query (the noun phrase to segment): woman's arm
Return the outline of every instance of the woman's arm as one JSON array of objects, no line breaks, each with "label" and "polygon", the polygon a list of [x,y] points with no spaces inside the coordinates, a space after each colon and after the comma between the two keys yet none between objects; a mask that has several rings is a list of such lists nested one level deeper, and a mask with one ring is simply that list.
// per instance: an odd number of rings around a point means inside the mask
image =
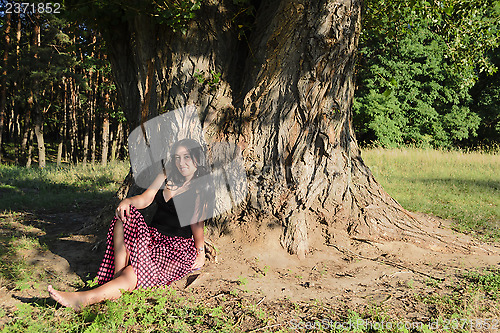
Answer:
[{"label": "woman's arm", "polygon": [[142,209],[148,207],[152,203],[157,192],[161,187],[165,179],[166,178],[164,174],[159,174],[147,190],[141,194],[122,200],[118,206],[116,211],[116,215],[122,222],[126,222],[129,217],[130,209],[131,204],[138,209]]},{"label": "woman's arm", "polygon": [[193,235],[194,240],[196,249],[198,250],[198,253],[203,248],[204,250],[204,221],[201,221],[194,224],[191,224],[191,228]]},{"label": "woman's arm", "polygon": [[192,269],[195,270],[201,268],[204,264],[205,260],[204,239],[204,222],[202,221],[191,225],[194,241],[196,249],[196,257]]},{"label": "woman's arm", "polygon": [[198,195],[196,202],[192,221],[191,222],[191,228],[193,235],[197,255],[194,263],[192,269],[196,269],[201,268],[204,264],[205,260],[204,241],[204,230],[205,210],[200,202],[200,198]]}]

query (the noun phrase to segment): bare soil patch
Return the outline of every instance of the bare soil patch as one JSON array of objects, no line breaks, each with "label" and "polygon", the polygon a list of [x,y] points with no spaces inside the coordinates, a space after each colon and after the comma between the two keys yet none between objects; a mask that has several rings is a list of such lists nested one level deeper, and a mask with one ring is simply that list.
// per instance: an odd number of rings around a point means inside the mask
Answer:
[{"label": "bare soil patch", "polygon": [[[189,275],[172,285],[182,294],[194,296],[196,300],[207,305],[223,305],[231,310],[231,300],[221,296],[235,295],[275,316],[279,326],[289,325],[291,321],[317,317],[321,310],[317,307],[311,312],[310,304],[321,304],[321,309],[341,313],[347,310],[362,311],[374,305],[383,307],[391,317],[416,321],[427,322],[436,310],[421,302],[415,301],[415,295],[447,294],[455,287],[458,280],[464,272],[484,267],[500,268],[499,248],[494,244],[486,245],[477,243],[484,252],[466,255],[460,253],[438,252],[401,242],[381,243],[353,241],[349,248],[334,247],[321,244],[314,244],[312,251],[302,260],[288,254],[279,244],[279,229],[259,235],[259,239],[248,240],[234,233],[210,239],[217,249],[217,262],[210,261],[199,271]],[[77,290],[82,288],[85,281],[94,277],[103,255],[102,245],[97,251],[94,247],[96,235],[74,233],[94,217],[77,213],[66,213],[35,216],[2,217],[0,235],[5,243],[7,237],[26,235],[37,237],[47,248],[41,251],[29,251],[22,254],[23,258],[40,273],[28,288],[18,288],[3,278],[0,289],[0,306],[8,315],[0,319],[0,327],[11,316],[17,304],[50,302],[46,289],[49,283],[62,290]],[[429,217],[429,223],[439,223],[442,228],[449,228],[449,222]],[[249,321],[246,325],[248,330],[255,329]]]}]

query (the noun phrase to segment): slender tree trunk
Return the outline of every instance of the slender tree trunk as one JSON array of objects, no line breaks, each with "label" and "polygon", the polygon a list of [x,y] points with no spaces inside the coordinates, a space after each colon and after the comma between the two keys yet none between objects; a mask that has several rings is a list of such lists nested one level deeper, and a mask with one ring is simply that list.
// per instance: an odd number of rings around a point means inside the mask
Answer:
[{"label": "slender tree trunk", "polygon": [[58,132],[59,136],[59,140],[57,153],[57,157],[56,164],[58,167],[61,165],[62,159],[63,150],[64,134],[64,129],[61,125]]},{"label": "slender tree trunk", "polygon": [[101,158],[101,164],[106,166],[107,162],[108,153],[109,137],[109,116],[107,112],[103,115],[102,136],[102,144],[101,149],[102,147]]},{"label": "slender tree trunk", "polygon": [[20,150],[20,154],[18,155],[22,156],[22,163],[26,165],[27,165],[27,161],[32,157],[28,156],[27,149],[27,147],[31,130],[30,119],[31,115],[30,111],[31,107],[27,107],[29,108],[25,111],[24,117],[23,136],[21,141]]},{"label": "slender tree trunk", "polygon": [[19,125],[18,116],[14,109],[14,103],[11,103],[10,108],[10,115],[8,118],[8,131],[9,135],[8,137],[10,142],[15,142],[17,138],[19,132],[18,129]]},{"label": "slender tree trunk", "polygon": [[[19,165],[19,160],[24,152],[24,150],[19,151],[22,145],[19,141],[21,137],[21,126],[20,121],[21,117],[19,109],[16,103],[14,98],[12,98],[12,108],[16,116],[16,121],[18,130],[17,135],[15,142],[16,142],[15,163]],[[15,38],[16,54],[15,58],[16,64],[16,68],[19,72],[20,66],[20,51],[21,29],[22,25],[20,15],[19,13],[15,15],[17,21]],[[18,90],[18,81],[16,78],[13,83],[13,93],[16,94]]]},{"label": "slender tree trunk", "polygon": [[3,55],[2,60],[2,67],[3,67],[0,84],[0,135],[0,164],[2,163],[3,153],[3,136],[5,119],[7,112],[7,82],[6,78],[7,74],[7,68],[9,56],[10,43],[11,21],[11,13],[5,13],[5,20],[4,37],[5,43]]},{"label": "slender tree trunk", "polygon": [[[42,94],[38,91],[39,87],[38,88],[39,84],[38,80],[33,80],[33,86],[31,94],[30,108],[32,109],[35,116],[34,131],[37,139],[38,157],[39,167],[44,168],[46,164],[45,157],[45,147],[43,133],[43,113],[39,106],[38,96]],[[34,24],[33,45],[35,49],[34,58],[36,64],[39,57],[38,55],[38,51],[41,45],[40,22],[40,14],[34,14]]]},{"label": "slender tree trunk", "polygon": [[[91,163],[94,164],[96,159],[97,139],[97,123],[99,106],[99,102],[98,100],[100,95],[98,92],[98,88],[102,82],[102,77],[98,70],[96,73],[96,78],[94,87],[93,91],[93,95],[94,111],[92,115],[92,128],[91,151]],[[100,58],[100,55],[97,57]]]},{"label": "slender tree trunk", "polygon": [[113,128],[110,131],[110,138],[109,140],[111,144],[110,155],[109,161],[114,161],[116,157],[117,138],[117,134],[115,129],[114,131]]},{"label": "slender tree trunk", "polygon": [[[110,99],[109,90],[105,88],[104,95],[104,112],[103,116],[102,135],[102,143],[101,164],[106,166],[108,157],[109,139],[109,130],[110,124],[109,117]],[[108,79],[104,78],[104,83],[106,83]]]},{"label": "slender tree trunk", "polygon": [[28,149],[26,161],[26,167],[29,168],[31,167],[32,160],[33,146],[33,134],[34,132],[32,128],[29,128],[28,130],[29,134],[28,145]]},{"label": "slender tree trunk", "polygon": [[92,125],[91,123],[92,129],[91,148],[91,163],[93,164],[95,163],[96,153],[96,148],[97,150],[96,143],[96,139],[97,141],[96,134],[96,129],[97,131],[96,124],[96,114],[94,113],[92,117]]},{"label": "slender tree trunk", "polygon": [[83,124],[84,128],[83,149],[83,158],[82,162],[85,166],[86,165],[88,156],[89,144],[90,128],[89,130],[90,124],[90,116],[88,110],[84,115],[84,120]]},{"label": "slender tree trunk", "polygon": [[37,139],[38,155],[39,167],[43,169],[46,165],[45,144],[44,146],[43,124],[43,120],[41,112],[37,112],[35,119],[35,124],[34,131]]},{"label": "slender tree trunk", "polygon": [[[82,161],[83,165],[86,165],[88,156],[89,144],[90,128],[91,124],[92,114],[94,112],[93,103],[93,73],[92,68],[88,74],[88,79],[90,90],[88,101],[88,109],[84,113],[84,119],[83,123],[84,129],[83,152],[83,157]],[[95,36],[94,39],[95,41]],[[93,57],[93,52],[92,55]]]},{"label": "slender tree trunk", "polygon": [[58,167],[61,165],[62,159],[64,140],[64,133],[65,123],[64,125],[65,114],[66,94],[64,80],[65,82],[65,78],[63,76],[62,81],[63,82],[59,85],[59,89],[62,89],[62,105],[63,103],[62,111],[58,113],[58,146],[57,153],[56,164]]},{"label": "slender tree trunk", "polygon": [[71,163],[75,163],[76,159],[76,146],[77,142],[76,137],[76,115],[75,117],[76,109],[76,89],[74,85],[74,79],[70,78],[68,83],[70,100],[69,101],[68,125],[70,146],[69,157]]},{"label": "slender tree trunk", "polygon": [[115,140],[113,140],[112,151],[112,155],[111,160],[119,159],[119,150],[120,150],[123,133],[123,127],[122,122],[118,121],[118,123],[116,131]]}]

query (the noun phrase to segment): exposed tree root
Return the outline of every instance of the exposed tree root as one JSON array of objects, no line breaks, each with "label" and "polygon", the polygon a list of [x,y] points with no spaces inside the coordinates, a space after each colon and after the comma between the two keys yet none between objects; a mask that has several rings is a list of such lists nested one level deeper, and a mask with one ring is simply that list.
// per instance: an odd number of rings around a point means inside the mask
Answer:
[{"label": "exposed tree root", "polygon": [[350,257],[356,257],[377,262],[379,262],[402,269],[406,269],[418,274],[437,280],[441,281],[445,281],[445,278],[434,276],[430,274],[421,271],[395,262],[381,257],[371,258],[357,254],[350,250],[336,245],[327,245],[333,247],[340,252]]}]

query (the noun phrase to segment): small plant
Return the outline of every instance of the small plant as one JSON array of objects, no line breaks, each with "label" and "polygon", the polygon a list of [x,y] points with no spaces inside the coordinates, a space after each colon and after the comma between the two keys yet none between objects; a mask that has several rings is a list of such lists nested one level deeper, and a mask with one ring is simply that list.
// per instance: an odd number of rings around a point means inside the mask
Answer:
[{"label": "small plant", "polygon": [[247,278],[240,276],[238,278],[238,284],[243,286],[247,284],[248,280],[247,282]]},{"label": "small plant", "polygon": [[487,293],[493,298],[495,299],[499,298],[500,294],[500,271],[495,269],[491,270],[485,270],[481,273],[479,272],[468,272],[464,274],[464,276],[469,285],[470,288],[482,290]]},{"label": "small plant", "polygon": [[435,288],[439,286],[440,281],[433,278],[429,278],[431,277],[427,278],[426,282],[425,282],[427,286]]},{"label": "small plant", "polygon": [[85,282],[86,286],[90,288],[93,288],[97,286],[98,284],[98,278],[97,275],[94,279],[90,280],[90,279]]},{"label": "small plant", "polygon": [[196,70],[195,74],[194,72],[194,77],[197,79],[198,83],[203,84],[205,80],[203,73],[203,71],[200,72],[200,70]]},{"label": "small plant", "polygon": [[199,84],[208,84],[211,90],[215,89],[215,88],[220,81],[221,76],[222,74],[218,72],[211,70],[207,75],[202,69],[201,72],[198,68],[193,75],[195,77]]}]

